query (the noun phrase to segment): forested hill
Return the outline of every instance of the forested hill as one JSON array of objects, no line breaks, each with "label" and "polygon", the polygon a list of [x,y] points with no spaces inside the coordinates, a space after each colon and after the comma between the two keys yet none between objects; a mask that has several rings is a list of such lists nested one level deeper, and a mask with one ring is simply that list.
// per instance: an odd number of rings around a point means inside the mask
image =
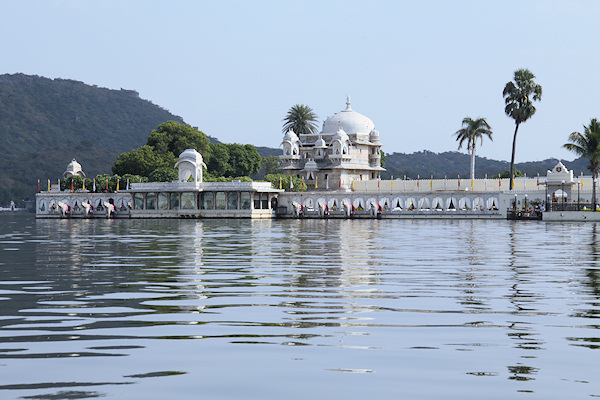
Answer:
[{"label": "forested hill", "polygon": [[[386,154],[385,167],[386,171],[381,174],[382,179],[390,179],[391,175],[397,178],[408,178],[415,179],[419,176],[423,178],[433,177],[439,179],[446,177],[455,178],[459,175],[464,178],[469,178],[470,158],[468,154],[455,151],[438,153],[425,150],[409,154],[401,153]],[[509,168],[509,162],[488,159],[483,157],[476,157],[476,178],[483,178],[486,174],[490,177],[500,174]],[[542,161],[527,162],[515,164],[515,167],[530,177],[538,175],[543,176],[556,165],[559,159],[547,159]],[[580,158],[573,161],[561,160],[566,167],[573,170],[576,177],[582,172],[586,175],[591,174],[587,168],[588,161]],[[281,149],[258,147],[257,149],[262,157],[283,154]]]},{"label": "forested hill", "polygon": [[0,204],[6,204],[11,198],[16,200],[33,196],[38,178],[42,181],[42,187],[47,184],[46,178],[56,179],[61,176],[71,159],[75,157],[89,177],[101,173],[110,173],[110,169],[119,154],[144,145],[150,132],[161,123],[170,120],[184,122],[181,118],[146,100],[141,99],[136,91],[128,90],[112,90],[65,79],[52,79],[21,74],[0,75],[0,187]]},{"label": "forested hill", "polygon": [[[444,176],[456,178],[459,174],[462,177],[469,177],[470,158],[468,154],[454,151],[437,153],[426,150],[409,154],[399,153],[386,154],[386,172],[381,175],[388,180],[391,174],[397,178],[401,178],[405,175],[413,179],[417,178],[417,175],[424,177],[444,178]],[[476,157],[476,178],[490,177],[500,174],[510,167],[509,162],[494,160],[482,157]],[[540,161],[516,163],[514,167],[531,177],[535,176],[539,173],[542,177],[557,164],[558,159],[547,159]],[[587,169],[588,161],[580,158],[573,161],[561,160],[566,167],[573,170],[575,175],[579,175],[582,171],[586,175],[591,174]]]}]

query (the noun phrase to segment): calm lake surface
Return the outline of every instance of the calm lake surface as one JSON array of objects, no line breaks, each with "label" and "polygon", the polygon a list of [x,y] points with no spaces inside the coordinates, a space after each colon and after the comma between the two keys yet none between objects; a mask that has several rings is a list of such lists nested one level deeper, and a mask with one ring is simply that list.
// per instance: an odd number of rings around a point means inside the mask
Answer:
[{"label": "calm lake surface", "polygon": [[2,214],[0,218],[0,399],[81,399],[105,397],[119,399],[393,399],[521,399],[579,399],[600,397],[600,228],[597,224],[450,220],[218,220],[37,220],[30,214]]}]

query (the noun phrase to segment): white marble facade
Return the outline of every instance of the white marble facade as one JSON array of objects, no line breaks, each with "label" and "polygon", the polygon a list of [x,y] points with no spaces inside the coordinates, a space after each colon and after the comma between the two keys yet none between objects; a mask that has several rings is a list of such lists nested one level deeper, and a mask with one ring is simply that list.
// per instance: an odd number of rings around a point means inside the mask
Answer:
[{"label": "white marble facade", "polygon": [[334,189],[350,190],[353,181],[365,181],[378,179],[380,172],[385,170],[381,165],[379,132],[375,128],[374,123],[367,117],[353,110],[348,96],[346,104],[346,109],[327,118],[323,124],[321,132],[316,134],[297,134],[291,130],[286,133],[281,144],[283,148],[283,153],[280,157],[282,164],[281,169],[283,173],[297,176],[304,179],[309,188],[317,188],[317,190]]}]

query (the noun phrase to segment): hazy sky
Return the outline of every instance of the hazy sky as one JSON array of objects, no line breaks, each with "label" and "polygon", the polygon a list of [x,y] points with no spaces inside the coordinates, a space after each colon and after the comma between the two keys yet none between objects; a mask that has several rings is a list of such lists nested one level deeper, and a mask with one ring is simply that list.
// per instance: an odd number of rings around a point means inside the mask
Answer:
[{"label": "hazy sky", "polygon": [[321,121],[344,108],[347,95],[351,96],[353,109],[371,118],[380,133],[384,152],[449,151],[458,149],[453,134],[466,116],[487,118],[494,131],[494,142],[486,140],[477,155],[509,161],[515,122],[504,114],[503,88],[518,68],[529,68],[543,88],[542,102],[536,103],[537,113],[519,128],[516,161],[533,161],[553,157],[571,160],[576,157],[562,148],[569,134],[600,115],[600,1],[455,1],[184,1],[56,1],[0,0],[1,73],[20,73],[77,80],[107,88],[137,90],[141,97],[165,108],[206,133],[223,141],[278,147],[282,139],[281,121],[292,104],[306,104],[313,108]]}]

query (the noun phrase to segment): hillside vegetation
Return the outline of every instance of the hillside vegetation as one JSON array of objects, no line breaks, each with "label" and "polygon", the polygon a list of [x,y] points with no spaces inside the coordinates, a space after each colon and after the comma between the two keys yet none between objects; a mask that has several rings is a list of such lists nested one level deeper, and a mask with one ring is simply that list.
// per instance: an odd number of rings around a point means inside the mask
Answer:
[{"label": "hillside vegetation", "polygon": [[[427,150],[410,154],[398,153],[386,154],[385,173],[382,173],[382,178],[389,179],[391,175],[397,178],[402,178],[405,174],[408,178],[427,177],[441,178],[448,177],[469,177],[470,158],[468,154],[455,151],[436,153]],[[509,162],[488,159],[483,157],[476,157],[476,167],[475,174],[476,178],[481,178],[495,176],[510,168]],[[559,159],[547,159],[542,161],[518,163],[515,164],[516,168],[530,177],[538,175],[543,176],[556,165]],[[591,174],[587,168],[588,161],[580,158],[573,161],[561,160],[568,169],[573,170],[575,176],[583,172],[585,176]]]},{"label": "hillside vegetation", "polygon": [[140,99],[137,92],[129,90],[113,90],[88,85],[73,80],[53,79],[19,74],[9,75],[0,75],[0,144],[2,151],[0,158],[0,204],[33,196],[39,178],[42,182],[42,188],[46,187],[48,178],[54,180],[61,176],[70,160],[75,157],[82,165],[86,174],[92,176],[102,173],[109,173],[118,155],[144,144],[150,132],[161,123],[170,120],[184,122],[181,118],[146,100]]}]

